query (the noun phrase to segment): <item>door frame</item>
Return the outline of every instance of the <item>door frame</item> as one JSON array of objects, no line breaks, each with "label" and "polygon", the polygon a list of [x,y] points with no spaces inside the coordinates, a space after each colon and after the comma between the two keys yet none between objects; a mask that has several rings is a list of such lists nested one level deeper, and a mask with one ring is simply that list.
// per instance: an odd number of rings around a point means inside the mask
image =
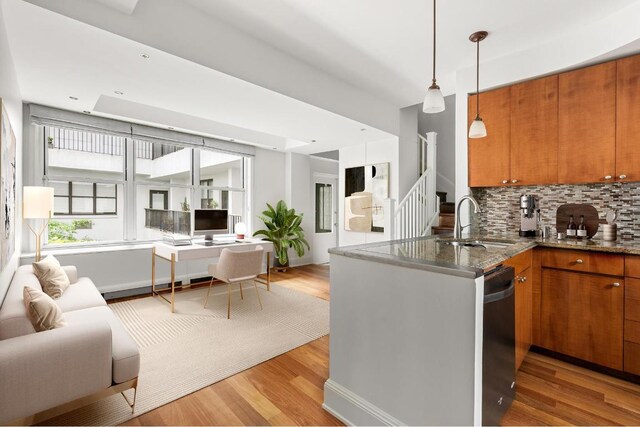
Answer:
[{"label": "door frame", "polygon": [[[338,203],[338,194],[339,176],[336,174],[323,173],[319,172],[314,172],[312,176],[311,185],[311,193],[313,196],[313,214],[314,212],[313,220],[314,222],[312,231],[314,235],[320,235],[328,233],[316,233],[316,229],[315,224],[317,208],[316,192],[315,191],[316,183],[330,184],[333,186],[332,197],[332,233],[334,234],[335,240],[329,247],[337,247],[339,242],[338,211],[339,210]],[[313,262],[316,263],[316,259],[313,255]]]}]

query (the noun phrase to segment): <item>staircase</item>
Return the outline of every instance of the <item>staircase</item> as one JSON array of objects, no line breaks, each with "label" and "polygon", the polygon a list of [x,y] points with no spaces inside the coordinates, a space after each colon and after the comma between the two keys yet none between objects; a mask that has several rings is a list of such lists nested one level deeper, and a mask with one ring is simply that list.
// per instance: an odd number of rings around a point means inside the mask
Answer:
[{"label": "staircase", "polygon": [[431,234],[448,234],[453,233],[454,228],[455,216],[455,203],[446,201],[447,197],[447,192],[436,192],[437,195],[440,201],[439,215],[439,219],[438,226],[432,226],[431,230]]},{"label": "staircase", "polygon": [[440,218],[440,202],[435,190],[436,180],[436,132],[428,132],[426,138],[418,134],[420,151],[419,158],[421,175],[411,189],[393,212],[390,225],[391,239],[406,239],[419,237],[431,234],[434,226]]}]

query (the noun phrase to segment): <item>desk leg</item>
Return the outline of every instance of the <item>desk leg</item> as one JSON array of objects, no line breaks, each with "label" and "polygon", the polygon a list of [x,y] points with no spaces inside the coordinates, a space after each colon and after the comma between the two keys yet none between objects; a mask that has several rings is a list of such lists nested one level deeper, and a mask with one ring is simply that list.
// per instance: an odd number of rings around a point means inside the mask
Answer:
[{"label": "desk leg", "polygon": [[267,290],[270,291],[271,272],[270,265],[270,252],[267,252]]},{"label": "desk leg", "polygon": [[153,296],[155,296],[155,272],[156,254],[156,250],[154,246],[152,249],[152,253],[151,274],[152,295]]},{"label": "desk leg", "polygon": [[174,313],[174,307],[175,287],[175,254],[171,254],[171,313]]}]

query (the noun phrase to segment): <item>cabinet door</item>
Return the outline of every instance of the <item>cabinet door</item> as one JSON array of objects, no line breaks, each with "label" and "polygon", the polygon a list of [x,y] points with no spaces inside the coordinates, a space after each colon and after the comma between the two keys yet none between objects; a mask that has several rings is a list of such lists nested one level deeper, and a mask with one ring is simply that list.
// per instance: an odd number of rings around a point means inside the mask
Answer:
[{"label": "cabinet door", "polygon": [[638,145],[638,135],[640,135],[640,83],[640,54],[617,61],[617,100],[616,149],[616,167],[615,176],[618,181],[640,181],[640,145]]},{"label": "cabinet door", "polygon": [[516,355],[516,370],[518,369],[528,352],[532,342],[532,327],[533,305],[532,279],[531,275],[532,271],[531,267],[526,269],[515,278],[516,282],[515,287],[515,327]]},{"label": "cabinet door", "polygon": [[559,134],[558,157],[558,183],[613,182],[615,172],[616,104],[616,62],[614,61],[558,75],[559,77]]},{"label": "cabinet door", "polygon": [[624,282],[622,278],[544,268],[542,272],[541,307],[541,340],[542,346],[554,351],[618,370],[623,370],[623,326]]},{"label": "cabinet door", "polygon": [[[476,139],[468,138],[469,187],[487,187],[503,185],[503,181],[509,182],[510,176],[510,87],[495,90],[480,94],[480,114],[487,128],[487,137]],[[476,94],[468,98],[468,129],[476,114]]]},{"label": "cabinet door", "polygon": [[518,185],[555,184],[558,179],[558,75],[526,82],[511,86],[511,131],[510,166],[512,183]]}]

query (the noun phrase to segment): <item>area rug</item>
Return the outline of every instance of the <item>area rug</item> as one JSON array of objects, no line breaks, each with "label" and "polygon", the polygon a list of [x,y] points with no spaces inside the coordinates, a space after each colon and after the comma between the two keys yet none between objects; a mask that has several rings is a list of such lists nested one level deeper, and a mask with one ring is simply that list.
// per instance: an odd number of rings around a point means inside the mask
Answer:
[{"label": "area rug", "polygon": [[115,395],[51,420],[46,424],[65,425],[116,425],[226,378],[323,336],[329,333],[329,302],[273,283],[269,293],[262,284],[258,286],[264,309],[260,310],[259,303],[253,286],[244,286],[244,300],[241,300],[237,284],[233,286],[231,313],[231,320],[226,319],[227,301],[226,286],[217,286],[212,289],[207,308],[203,309],[203,298],[208,288],[200,288],[176,293],[175,314],[170,313],[169,304],[157,297],[149,297],[108,305],[122,321],[140,347],[141,365],[136,410],[133,414],[121,395]]}]

